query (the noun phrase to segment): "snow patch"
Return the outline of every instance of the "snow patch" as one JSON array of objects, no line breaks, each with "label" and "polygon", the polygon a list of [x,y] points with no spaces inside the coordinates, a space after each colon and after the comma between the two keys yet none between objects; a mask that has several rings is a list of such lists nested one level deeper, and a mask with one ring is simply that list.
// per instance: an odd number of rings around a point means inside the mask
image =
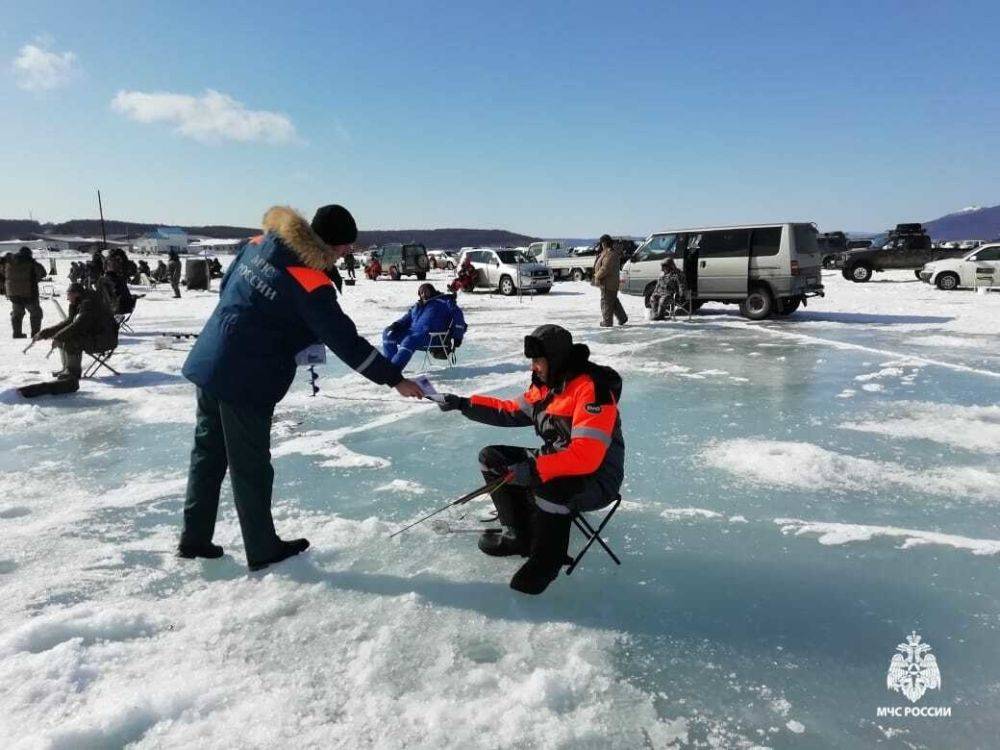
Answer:
[{"label": "snow patch", "polygon": [[905,402],[890,403],[885,415],[876,420],[841,424],[842,429],[882,435],[893,438],[926,440],[969,451],[996,454],[1000,447],[1000,406],[958,406],[926,402]]},{"label": "snow patch", "polygon": [[387,492],[422,495],[426,492],[426,488],[418,482],[401,479],[394,479],[388,483],[375,488],[375,492]]},{"label": "snow patch", "polygon": [[899,538],[903,540],[900,550],[929,545],[947,546],[956,549],[968,551],[975,555],[993,555],[1000,554],[1000,540],[980,539],[948,534],[887,526],[880,526],[831,522],[820,522],[786,518],[778,518],[773,521],[780,526],[782,534],[807,535],[817,535],[819,543],[825,545],[838,545],[856,542],[869,541],[877,537]]},{"label": "snow patch", "polygon": [[956,466],[924,471],[914,471],[895,463],[870,460],[834,452],[810,443],[743,439],[709,442],[700,454],[707,465],[727,472],[753,483],[769,487],[816,490],[824,488],[839,492],[872,492],[884,487],[894,486],[928,494],[951,497],[964,497],[1000,503],[1000,474],[981,468]]}]

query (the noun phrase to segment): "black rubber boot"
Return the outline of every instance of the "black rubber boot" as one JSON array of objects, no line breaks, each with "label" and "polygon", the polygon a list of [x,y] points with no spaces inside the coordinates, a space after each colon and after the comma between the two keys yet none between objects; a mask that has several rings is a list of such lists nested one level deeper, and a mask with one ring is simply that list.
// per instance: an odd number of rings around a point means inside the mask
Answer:
[{"label": "black rubber boot", "polygon": [[186,559],[204,558],[211,559],[216,559],[222,557],[223,553],[223,547],[211,543],[203,544],[187,544],[182,542],[178,544],[177,552],[177,556]]},{"label": "black rubber boot", "polygon": [[492,498],[498,513],[498,518],[503,528],[502,533],[484,532],[479,539],[478,546],[483,553],[492,556],[501,557],[518,555],[525,557],[530,553],[531,523],[532,510],[528,493],[520,488],[504,486],[493,493]]},{"label": "black rubber boot", "polygon": [[549,584],[557,578],[562,568],[569,560],[567,553],[570,533],[571,519],[570,514],[554,514],[541,511],[534,513],[531,550],[529,558],[514,575],[510,582],[510,588],[531,595],[538,595],[545,591]]},{"label": "black rubber boot", "polygon": [[296,555],[306,550],[310,545],[309,541],[304,538],[292,540],[279,540],[280,545],[279,552],[273,557],[267,560],[250,563],[247,565],[251,571],[258,571]]}]

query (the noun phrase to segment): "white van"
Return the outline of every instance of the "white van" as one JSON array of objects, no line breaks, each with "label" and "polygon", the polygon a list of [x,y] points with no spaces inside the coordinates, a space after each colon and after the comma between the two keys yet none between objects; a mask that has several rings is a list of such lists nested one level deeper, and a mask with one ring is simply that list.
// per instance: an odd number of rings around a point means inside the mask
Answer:
[{"label": "white van", "polygon": [[711,301],[739,304],[743,315],[754,320],[762,320],[774,314],[785,315],[792,313],[811,296],[822,296],[821,255],[817,243],[817,229],[812,223],[783,223],[669,230],[655,233],[639,246],[621,271],[621,289],[624,293],[643,296],[648,307],[650,295],[661,272],[661,262],[671,257],[684,270],[696,306]]}]

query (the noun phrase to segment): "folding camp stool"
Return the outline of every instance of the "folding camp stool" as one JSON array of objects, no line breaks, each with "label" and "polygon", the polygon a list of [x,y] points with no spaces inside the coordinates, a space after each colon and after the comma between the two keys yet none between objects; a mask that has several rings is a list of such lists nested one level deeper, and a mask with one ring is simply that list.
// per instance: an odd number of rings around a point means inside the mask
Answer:
[{"label": "folding camp stool", "polygon": [[121,374],[108,364],[108,361],[115,351],[115,348],[102,352],[85,352],[93,361],[84,370],[82,374],[82,379],[93,378],[102,367],[107,369],[116,376]]},{"label": "folding camp stool", "polygon": [[621,565],[621,561],[600,535],[603,530],[609,522],[620,505],[622,498],[618,495],[596,529],[592,526],[581,512],[573,511],[571,517],[573,523],[587,539],[586,543],[573,559],[567,568],[566,574],[570,575],[596,540],[617,565]]},{"label": "folding camp stool", "polygon": [[678,302],[676,296],[672,301],[670,307],[670,316],[671,320],[676,319],[676,314],[678,310],[686,314],[689,321],[692,319],[693,305],[693,296],[689,287],[682,301]]},{"label": "folding camp stool", "polygon": [[[424,352],[424,358],[421,367],[422,370],[427,370],[432,358],[437,359],[446,359],[452,367],[457,364],[457,352],[453,340],[451,340],[452,324],[449,324],[448,330],[437,332],[430,332],[428,345]],[[436,349],[442,353],[441,355],[432,353],[432,349]]]},{"label": "folding camp stool", "polygon": [[133,335],[134,331],[129,324],[132,312],[124,314],[117,314],[113,316],[117,324],[119,332],[123,332]]}]

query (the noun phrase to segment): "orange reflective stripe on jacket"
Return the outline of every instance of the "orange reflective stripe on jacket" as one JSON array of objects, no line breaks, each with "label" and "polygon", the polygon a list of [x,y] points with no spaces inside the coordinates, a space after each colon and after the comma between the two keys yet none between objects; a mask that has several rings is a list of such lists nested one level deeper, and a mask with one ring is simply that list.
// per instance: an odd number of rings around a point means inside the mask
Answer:
[{"label": "orange reflective stripe on jacket", "polygon": [[562,476],[588,475],[597,471],[604,459],[613,436],[618,417],[617,405],[613,403],[601,405],[596,402],[594,383],[590,377],[583,375],[571,380],[562,393],[556,395],[545,409],[547,415],[568,418],[571,423],[568,445],[554,452],[537,456],[536,466],[540,479],[544,482]]},{"label": "orange reflective stripe on jacket", "polygon": [[331,285],[333,281],[323,272],[309,267],[301,266],[287,266],[286,270],[307,293],[310,293],[316,289],[325,286]]}]

